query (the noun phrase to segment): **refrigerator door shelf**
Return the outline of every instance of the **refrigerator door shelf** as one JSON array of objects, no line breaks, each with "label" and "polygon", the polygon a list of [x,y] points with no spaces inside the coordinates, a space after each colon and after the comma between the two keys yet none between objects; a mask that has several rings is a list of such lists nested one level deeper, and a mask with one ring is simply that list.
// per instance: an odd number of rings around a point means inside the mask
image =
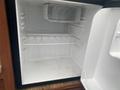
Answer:
[{"label": "refrigerator door shelf", "polygon": [[113,57],[120,59],[120,20],[119,20],[114,34],[113,37],[113,38],[110,50],[110,55]]}]

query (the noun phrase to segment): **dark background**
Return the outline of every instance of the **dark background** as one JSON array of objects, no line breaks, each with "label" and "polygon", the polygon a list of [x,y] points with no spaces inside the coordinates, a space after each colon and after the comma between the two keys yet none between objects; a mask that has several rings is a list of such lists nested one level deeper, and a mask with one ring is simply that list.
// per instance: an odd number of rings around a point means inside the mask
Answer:
[{"label": "dark background", "polygon": [[95,4],[102,5],[104,7],[120,7],[120,0],[67,0],[69,1],[82,2]]}]

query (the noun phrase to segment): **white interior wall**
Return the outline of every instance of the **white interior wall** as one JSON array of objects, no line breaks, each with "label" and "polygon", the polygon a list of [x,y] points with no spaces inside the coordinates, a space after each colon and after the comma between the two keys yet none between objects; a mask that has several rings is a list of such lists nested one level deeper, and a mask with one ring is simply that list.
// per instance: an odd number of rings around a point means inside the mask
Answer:
[{"label": "white interior wall", "polygon": [[25,28],[24,32],[27,33],[36,34],[34,33],[39,34],[56,34],[54,33],[63,34],[68,33],[67,24],[63,23],[52,22],[52,23],[44,18],[45,14],[44,16],[44,5],[40,4],[34,4],[26,2],[24,5],[24,11],[23,11],[25,14]]},{"label": "white interior wall", "polygon": [[77,45],[73,47],[73,54],[72,52],[73,56],[73,59],[80,67],[82,70],[84,59],[85,54],[86,50],[86,47],[87,45],[90,32],[91,25],[93,18],[96,13],[101,7],[97,6],[96,7],[92,8],[94,7],[84,8],[82,8],[82,13],[81,17],[82,15],[81,19],[82,19],[80,23],[76,24],[70,24],[69,26],[69,30],[72,35],[78,39],[79,40],[76,40]]},{"label": "white interior wall", "polygon": [[18,26],[17,30],[18,29],[17,33],[18,31],[18,35],[19,49],[20,59],[20,63],[21,73],[23,70],[23,65],[22,52],[23,54],[22,49],[23,49],[22,44],[22,38],[19,38],[23,35],[21,35],[22,29],[21,31],[22,27],[21,29],[21,24],[23,21],[21,19],[22,16],[21,15],[23,8],[21,6],[21,2],[18,0],[15,1],[16,8],[16,12],[17,22],[17,28]]}]

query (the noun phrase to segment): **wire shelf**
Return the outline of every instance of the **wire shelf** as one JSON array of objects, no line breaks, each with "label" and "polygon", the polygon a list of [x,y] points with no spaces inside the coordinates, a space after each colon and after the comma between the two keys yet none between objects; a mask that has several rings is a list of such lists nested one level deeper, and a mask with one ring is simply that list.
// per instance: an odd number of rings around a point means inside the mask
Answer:
[{"label": "wire shelf", "polygon": [[63,45],[74,44],[74,40],[72,39],[74,39],[71,35],[67,34],[27,34],[27,35],[23,37],[24,46],[25,45]]}]

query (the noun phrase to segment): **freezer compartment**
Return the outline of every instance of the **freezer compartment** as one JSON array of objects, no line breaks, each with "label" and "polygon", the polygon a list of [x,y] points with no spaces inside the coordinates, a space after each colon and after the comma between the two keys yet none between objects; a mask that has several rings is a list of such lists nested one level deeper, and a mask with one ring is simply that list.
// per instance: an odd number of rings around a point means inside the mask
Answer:
[{"label": "freezer compartment", "polygon": [[44,7],[44,13],[45,13],[44,17],[48,20],[52,22],[69,23],[79,23],[81,20],[81,7],[75,6],[66,5],[62,4],[45,4]]}]

